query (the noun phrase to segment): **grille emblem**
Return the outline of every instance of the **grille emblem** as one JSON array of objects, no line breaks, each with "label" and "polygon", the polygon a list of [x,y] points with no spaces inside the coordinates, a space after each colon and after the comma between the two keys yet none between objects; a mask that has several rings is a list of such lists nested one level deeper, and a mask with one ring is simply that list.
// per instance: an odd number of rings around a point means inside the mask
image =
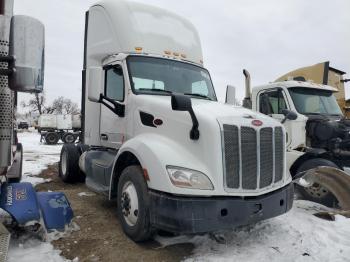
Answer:
[{"label": "grille emblem", "polygon": [[263,125],[263,122],[259,120],[254,120],[251,122],[253,126],[255,126],[259,127]]}]

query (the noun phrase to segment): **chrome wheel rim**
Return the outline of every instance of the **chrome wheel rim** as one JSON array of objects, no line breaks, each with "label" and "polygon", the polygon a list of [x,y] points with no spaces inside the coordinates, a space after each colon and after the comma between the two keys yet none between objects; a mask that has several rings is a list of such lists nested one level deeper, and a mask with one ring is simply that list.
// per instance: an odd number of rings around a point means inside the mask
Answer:
[{"label": "chrome wheel rim", "polygon": [[125,222],[130,226],[135,226],[137,222],[139,209],[138,210],[139,205],[138,201],[138,197],[136,189],[134,185],[131,181],[128,181],[123,187],[122,191],[121,200],[121,204],[122,212]]}]

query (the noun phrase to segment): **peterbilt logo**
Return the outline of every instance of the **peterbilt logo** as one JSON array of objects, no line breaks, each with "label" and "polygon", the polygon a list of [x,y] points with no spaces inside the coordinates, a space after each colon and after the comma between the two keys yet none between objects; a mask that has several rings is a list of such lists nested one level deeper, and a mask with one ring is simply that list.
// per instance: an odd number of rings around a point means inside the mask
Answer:
[{"label": "peterbilt logo", "polygon": [[251,122],[253,126],[259,127],[263,125],[263,122],[259,120],[256,119]]}]

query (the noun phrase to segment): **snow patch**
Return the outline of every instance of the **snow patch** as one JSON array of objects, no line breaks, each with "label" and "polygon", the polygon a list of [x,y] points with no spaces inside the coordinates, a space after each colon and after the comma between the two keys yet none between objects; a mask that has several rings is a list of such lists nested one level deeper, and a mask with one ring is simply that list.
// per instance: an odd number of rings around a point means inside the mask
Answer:
[{"label": "snow patch", "polygon": [[81,197],[85,196],[88,197],[95,196],[97,195],[91,192],[81,192],[77,194],[77,195]]}]

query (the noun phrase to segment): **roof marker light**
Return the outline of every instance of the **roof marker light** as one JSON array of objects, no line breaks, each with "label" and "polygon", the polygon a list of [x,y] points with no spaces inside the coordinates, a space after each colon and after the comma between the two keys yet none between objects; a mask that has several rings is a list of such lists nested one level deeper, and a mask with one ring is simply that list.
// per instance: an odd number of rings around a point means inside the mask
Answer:
[{"label": "roof marker light", "polygon": [[135,50],[138,52],[142,52],[143,48],[141,47],[135,47]]}]

